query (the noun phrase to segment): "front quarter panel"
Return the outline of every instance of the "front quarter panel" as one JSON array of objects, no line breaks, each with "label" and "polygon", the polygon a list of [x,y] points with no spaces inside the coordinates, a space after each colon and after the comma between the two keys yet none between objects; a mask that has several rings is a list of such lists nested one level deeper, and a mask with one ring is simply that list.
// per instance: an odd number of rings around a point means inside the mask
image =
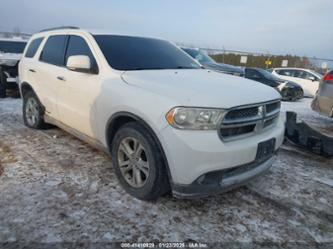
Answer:
[{"label": "front quarter panel", "polygon": [[105,134],[111,117],[120,112],[126,112],[141,118],[154,132],[157,136],[159,138],[160,131],[168,125],[164,115],[173,107],[177,105],[174,101],[141,88],[137,86],[130,85],[126,83],[119,77],[105,80],[101,85],[100,95],[96,98],[96,108],[98,117],[94,118],[95,122],[96,123],[91,126],[96,127],[96,133],[99,139],[106,148],[108,146]]}]

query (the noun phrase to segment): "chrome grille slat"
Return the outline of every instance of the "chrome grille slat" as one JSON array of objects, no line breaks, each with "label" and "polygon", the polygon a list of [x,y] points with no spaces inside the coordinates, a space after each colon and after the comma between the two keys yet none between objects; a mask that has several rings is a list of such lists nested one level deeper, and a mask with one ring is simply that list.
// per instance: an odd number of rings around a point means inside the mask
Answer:
[{"label": "chrome grille slat", "polygon": [[277,119],[278,119],[280,111],[281,103],[280,101],[272,101],[272,102],[253,104],[255,105],[244,106],[233,108],[228,111],[224,117],[222,121],[219,133],[221,138],[224,140],[232,140],[236,139],[245,135],[249,135],[267,128],[274,124]]}]

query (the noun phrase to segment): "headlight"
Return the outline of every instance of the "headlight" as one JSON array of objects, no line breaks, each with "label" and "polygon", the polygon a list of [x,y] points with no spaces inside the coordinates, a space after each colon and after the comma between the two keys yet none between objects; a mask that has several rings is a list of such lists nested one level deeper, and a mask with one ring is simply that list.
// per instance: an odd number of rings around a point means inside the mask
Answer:
[{"label": "headlight", "polygon": [[225,111],[221,109],[205,108],[201,108],[179,107],[175,107],[166,114],[166,118],[169,124],[175,128],[181,129],[198,130],[213,130],[217,129],[217,126],[223,117]]}]

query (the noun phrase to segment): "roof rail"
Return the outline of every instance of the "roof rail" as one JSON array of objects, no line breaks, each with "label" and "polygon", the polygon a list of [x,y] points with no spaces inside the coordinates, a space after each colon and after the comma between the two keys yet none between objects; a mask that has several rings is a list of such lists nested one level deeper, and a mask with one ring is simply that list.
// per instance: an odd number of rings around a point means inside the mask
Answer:
[{"label": "roof rail", "polygon": [[59,26],[61,27],[57,27],[45,29],[39,31],[39,32],[43,32],[56,30],[67,29],[80,29],[79,27],[71,26]]}]

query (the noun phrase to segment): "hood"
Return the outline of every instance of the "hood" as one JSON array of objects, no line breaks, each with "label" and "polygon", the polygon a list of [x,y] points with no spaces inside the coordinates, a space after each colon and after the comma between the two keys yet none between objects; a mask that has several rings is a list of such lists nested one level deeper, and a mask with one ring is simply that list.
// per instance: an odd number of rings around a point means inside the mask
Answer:
[{"label": "hood", "polygon": [[10,53],[0,53],[0,65],[13,66],[15,66],[21,58],[22,54]]},{"label": "hood", "polygon": [[176,104],[182,106],[212,107],[221,108],[228,108],[243,105],[269,101],[280,98],[279,93],[273,89],[260,83],[243,78],[225,74],[210,71],[202,69],[186,69],[184,70],[155,70],[127,71],[122,76],[123,80],[127,83],[147,90],[176,101]]},{"label": "hood", "polygon": [[210,62],[212,63],[204,63],[203,66],[208,69],[224,72],[233,74],[242,75],[244,74],[244,71],[241,69],[237,67],[230,65],[222,63],[216,63]]}]

